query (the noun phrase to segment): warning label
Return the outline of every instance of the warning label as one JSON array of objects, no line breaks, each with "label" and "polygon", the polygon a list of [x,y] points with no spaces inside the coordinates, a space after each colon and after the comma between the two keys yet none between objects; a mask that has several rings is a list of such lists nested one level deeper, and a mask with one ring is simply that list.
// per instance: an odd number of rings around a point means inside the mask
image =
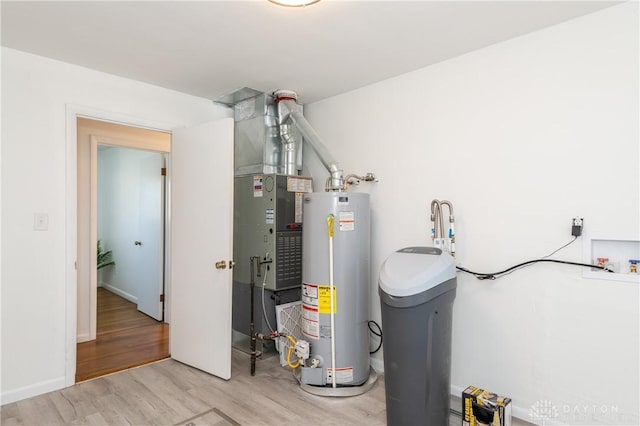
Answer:
[{"label": "warning label", "polygon": [[[331,314],[331,286],[318,286],[318,310],[320,314]],[[336,314],[337,312],[337,290],[335,284],[333,287],[333,313]]]},{"label": "warning label", "polygon": [[355,227],[355,219],[354,212],[339,212],[339,230],[343,232],[346,231],[354,231]]},{"label": "warning label", "polygon": [[302,333],[306,336],[316,339],[320,338],[319,337],[319,315],[317,309],[312,308],[307,306],[303,304],[302,309]]},{"label": "warning label", "polygon": [[265,211],[265,223],[268,224],[272,224],[274,223],[275,213],[273,208],[267,208]]},{"label": "warning label", "polygon": [[[331,314],[331,286],[327,285],[319,285],[303,283],[302,290],[302,301],[303,305],[315,309],[320,314]],[[333,289],[333,313],[337,314],[337,288],[334,284]]]},{"label": "warning label", "polygon": [[261,175],[255,175],[253,178],[253,196],[256,197],[263,197],[263,176]]},{"label": "warning label", "polygon": [[306,336],[310,337],[314,339],[319,339],[320,332],[319,325],[318,298],[318,286],[313,284],[303,283],[302,290],[302,333]]},{"label": "warning label", "polygon": [[309,178],[297,177],[293,177],[289,176],[287,179],[287,191],[290,192],[311,193],[313,189],[312,188],[312,180]]},{"label": "warning label", "polygon": [[318,286],[310,284],[303,283],[302,290],[302,300],[303,304],[313,307],[318,308]]},{"label": "warning label", "polygon": [[296,192],[295,195],[295,219],[294,219],[296,223],[302,223],[303,205],[303,193],[299,192]]},{"label": "warning label", "polygon": [[[335,374],[336,384],[345,383],[349,383],[353,381],[353,367],[346,367],[342,368],[335,368]],[[326,372],[326,382],[329,384],[333,383],[333,369],[327,367]]]}]

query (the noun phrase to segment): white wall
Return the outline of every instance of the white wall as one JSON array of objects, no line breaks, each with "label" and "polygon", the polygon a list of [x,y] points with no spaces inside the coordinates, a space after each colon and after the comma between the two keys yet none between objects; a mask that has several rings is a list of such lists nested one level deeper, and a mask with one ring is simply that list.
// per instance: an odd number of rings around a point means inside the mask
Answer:
[{"label": "white wall", "polygon": [[[570,219],[577,214],[585,218],[585,233],[640,239],[638,100],[638,3],[631,2],[502,43],[389,80],[306,106],[305,114],[347,173],[375,172],[381,181],[375,185],[363,184],[359,190],[371,192],[372,224],[372,318],[380,320],[377,282],[380,265],[390,253],[407,245],[430,245],[429,204],[433,198],[451,200],[455,206],[458,262],[468,268],[482,272],[496,271],[525,260],[542,257],[570,240]],[[583,279],[581,267],[538,264],[495,281],[481,281],[462,273],[458,275],[458,291],[454,309],[452,388],[455,393],[472,384],[512,397],[518,415],[529,419],[529,409],[540,400],[552,401],[559,415],[550,421],[568,424],[639,424],[639,284]],[[583,244],[579,241],[560,252],[556,258],[583,261]],[[323,188],[325,175],[307,153],[306,164],[311,166],[319,188]],[[380,367],[380,355],[372,361]]]},{"label": "white wall", "polygon": [[[156,87],[9,49],[2,48],[2,256],[2,402],[5,403],[65,386],[65,351],[67,342],[66,317],[66,295],[76,293],[66,285],[73,280],[73,259],[66,259],[67,191],[76,190],[68,172],[76,166],[67,164],[66,109],[68,105],[78,105],[89,109],[131,118],[131,122],[155,122],[167,129],[204,122],[229,115],[226,110],[213,106],[211,101]],[[49,231],[33,231],[33,216],[35,212],[48,214]]]},{"label": "white wall", "polygon": [[[162,229],[162,207],[159,200],[155,211],[150,211],[143,215],[141,203],[143,199],[142,174],[149,171],[149,167],[142,167],[148,160],[158,165],[155,172],[159,175],[162,162],[161,153],[116,147],[112,147],[98,152],[98,238],[102,243],[105,250],[111,250],[115,265],[101,270],[102,286],[134,303],[138,303],[141,285],[144,279],[159,280],[161,269],[153,270],[154,276],[146,277],[140,276],[140,273],[149,274],[150,268],[144,268],[141,264],[140,248],[133,244],[135,240],[145,238],[141,233],[141,220],[152,220],[154,223],[147,223],[147,228]],[[158,245],[149,245],[149,250]],[[144,241],[145,246],[152,241]],[[160,243],[160,234],[156,237]]]}]

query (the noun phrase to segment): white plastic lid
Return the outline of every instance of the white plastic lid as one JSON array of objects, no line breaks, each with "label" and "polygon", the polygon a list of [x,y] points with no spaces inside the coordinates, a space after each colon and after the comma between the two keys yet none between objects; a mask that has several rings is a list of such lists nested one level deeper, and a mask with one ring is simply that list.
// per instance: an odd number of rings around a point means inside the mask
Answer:
[{"label": "white plastic lid", "polygon": [[380,271],[379,286],[386,293],[392,296],[404,297],[418,294],[428,290],[456,276],[454,259],[447,253],[443,252],[439,249],[431,247],[409,247],[393,253],[385,260]]}]

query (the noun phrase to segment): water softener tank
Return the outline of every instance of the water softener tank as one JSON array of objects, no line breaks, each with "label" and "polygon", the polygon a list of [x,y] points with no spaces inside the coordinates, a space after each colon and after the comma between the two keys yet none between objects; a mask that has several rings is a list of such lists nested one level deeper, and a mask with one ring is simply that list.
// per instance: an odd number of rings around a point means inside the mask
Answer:
[{"label": "water softener tank", "polygon": [[[367,323],[369,318],[370,218],[369,195],[360,193],[331,192],[305,194],[303,209],[304,224],[303,231],[303,244],[302,331],[305,338],[310,344],[310,361],[315,364],[315,368],[303,368],[301,372],[301,383],[314,386],[332,386],[335,379],[337,386],[357,386],[366,382],[369,377],[369,334]],[[333,253],[335,372],[331,369],[330,276],[330,241],[327,218],[333,214]]]},{"label": "water softener tank", "polygon": [[380,272],[379,285],[384,343],[384,358],[387,425],[415,425],[440,426],[449,424],[452,310],[457,284],[454,259],[438,248],[428,247],[408,247],[391,254],[383,264]]}]

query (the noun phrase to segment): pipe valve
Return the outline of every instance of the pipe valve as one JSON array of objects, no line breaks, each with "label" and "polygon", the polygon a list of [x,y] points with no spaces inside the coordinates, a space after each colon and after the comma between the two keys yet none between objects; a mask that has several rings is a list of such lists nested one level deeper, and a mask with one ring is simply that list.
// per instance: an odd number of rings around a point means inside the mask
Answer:
[{"label": "pipe valve", "polygon": [[345,179],[345,184],[343,190],[346,190],[347,186],[355,184],[358,185],[361,181],[368,182],[379,182],[376,176],[371,172],[367,172],[364,176],[353,174],[349,174]]}]

